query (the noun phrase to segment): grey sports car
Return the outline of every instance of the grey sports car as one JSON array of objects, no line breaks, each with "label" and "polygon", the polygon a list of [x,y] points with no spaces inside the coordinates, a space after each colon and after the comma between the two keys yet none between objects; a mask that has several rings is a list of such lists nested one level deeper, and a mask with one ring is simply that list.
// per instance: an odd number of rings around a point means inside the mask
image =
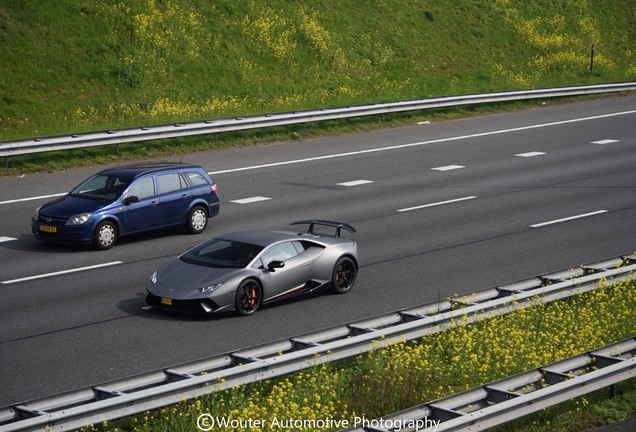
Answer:
[{"label": "grey sports car", "polygon": [[[313,291],[325,286],[330,286],[338,293],[346,293],[353,287],[359,268],[356,242],[341,235],[343,230],[354,233],[356,229],[345,223],[320,220],[297,221],[290,225],[309,224],[307,232],[259,231],[236,232],[213,238],[194,247],[178,257],[163,264],[153,273],[147,284],[147,304],[158,308],[190,312],[215,313],[234,310],[241,315],[252,315],[262,304]],[[315,232],[315,226],[335,228],[335,233],[324,234]]]}]

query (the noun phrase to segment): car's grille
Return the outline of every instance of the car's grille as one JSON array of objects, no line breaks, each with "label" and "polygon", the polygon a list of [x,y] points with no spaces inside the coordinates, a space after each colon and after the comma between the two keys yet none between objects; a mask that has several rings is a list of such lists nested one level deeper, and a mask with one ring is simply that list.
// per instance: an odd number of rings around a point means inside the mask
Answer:
[{"label": "car's grille", "polygon": [[47,216],[42,214],[40,214],[38,218],[38,222],[42,224],[56,226],[64,226],[69,218],[63,218]]}]

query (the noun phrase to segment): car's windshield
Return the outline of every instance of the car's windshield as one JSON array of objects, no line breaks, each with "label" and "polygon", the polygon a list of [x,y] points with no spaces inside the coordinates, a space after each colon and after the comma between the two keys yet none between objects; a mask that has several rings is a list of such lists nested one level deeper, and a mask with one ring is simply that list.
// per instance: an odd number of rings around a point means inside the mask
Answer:
[{"label": "car's windshield", "polygon": [[262,246],[241,242],[222,239],[213,239],[198,246],[181,256],[181,260],[187,263],[209,267],[224,268],[245,268],[260,252],[263,248]]},{"label": "car's windshield", "polygon": [[93,176],[74,189],[70,194],[71,196],[97,200],[102,200],[113,201],[118,198],[130,183],[130,179],[126,178],[111,176],[97,174]]}]

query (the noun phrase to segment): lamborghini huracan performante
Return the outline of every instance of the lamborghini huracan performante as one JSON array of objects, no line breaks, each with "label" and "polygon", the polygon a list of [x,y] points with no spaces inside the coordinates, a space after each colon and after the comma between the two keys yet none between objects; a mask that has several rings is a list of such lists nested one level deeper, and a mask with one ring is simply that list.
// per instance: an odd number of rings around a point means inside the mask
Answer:
[{"label": "lamborghini huracan performante", "polygon": [[[357,245],[355,241],[342,236],[342,231],[357,232],[352,226],[344,223],[320,220],[296,221],[289,225],[310,225],[306,232],[272,231],[250,231],[230,233],[213,238],[194,247],[178,257],[163,264],[153,273],[147,284],[147,303],[153,307],[178,311],[206,313],[216,313],[233,310],[242,315],[251,315],[264,304],[292,296],[311,292],[323,287],[331,287],[336,293],[346,293],[353,287],[358,271]],[[318,226],[329,233],[317,233],[314,227]]]}]

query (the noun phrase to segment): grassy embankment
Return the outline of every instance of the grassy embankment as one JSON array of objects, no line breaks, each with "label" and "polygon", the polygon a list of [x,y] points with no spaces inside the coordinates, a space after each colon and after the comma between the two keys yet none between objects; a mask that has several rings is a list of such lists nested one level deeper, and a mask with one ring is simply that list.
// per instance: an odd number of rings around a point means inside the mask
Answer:
[{"label": "grassy embankment", "polygon": [[[636,59],[632,51],[636,40],[636,21],[631,0],[592,1],[572,0],[562,2],[494,0],[435,2],[386,0],[337,2],[273,0],[269,2],[220,0],[215,2],[177,0],[125,2],[93,0],[1,0],[0,9],[0,140],[27,138],[166,123],[459,94],[636,80]],[[60,169],[83,163],[99,163],[142,157],[167,157],[184,152],[257,141],[294,138],[330,131],[324,124],[222,135],[220,142],[208,136],[122,146],[119,158],[111,147],[11,158],[11,172]],[[331,131],[392,124],[375,118],[330,123]],[[457,110],[417,113],[416,118],[453,115]],[[591,46],[595,46],[594,69],[590,72]],[[387,120],[404,120],[412,115],[394,115]]]}]

